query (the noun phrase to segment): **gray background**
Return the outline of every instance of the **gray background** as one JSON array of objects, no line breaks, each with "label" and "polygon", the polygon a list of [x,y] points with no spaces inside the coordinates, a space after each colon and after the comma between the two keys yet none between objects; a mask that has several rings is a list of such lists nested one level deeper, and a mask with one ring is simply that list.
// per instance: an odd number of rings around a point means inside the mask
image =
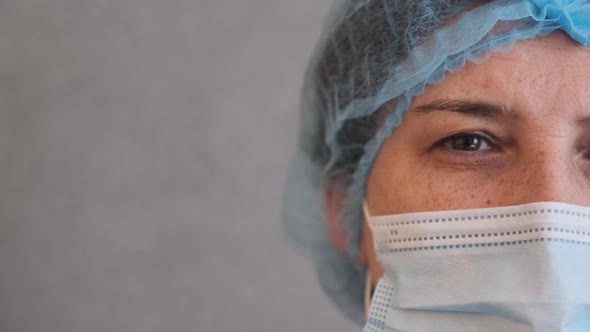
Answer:
[{"label": "gray background", "polygon": [[283,238],[280,220],[280,193],[296,131],[297,101],[302,69],[317,37],[329,0],[92,0],[2,0],[0,10],[0,332],[125,331],[358,331],[341,316],[321,293],[309,262],[293,253]]}]

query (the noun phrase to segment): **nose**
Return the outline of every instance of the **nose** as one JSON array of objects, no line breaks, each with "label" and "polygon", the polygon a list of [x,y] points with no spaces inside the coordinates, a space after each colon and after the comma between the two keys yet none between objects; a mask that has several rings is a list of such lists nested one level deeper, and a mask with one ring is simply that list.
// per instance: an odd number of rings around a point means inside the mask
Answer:
[{"label": "nose", "polygon": [[553,147],[541,143],[537,148],[522,153],[517,162],[518,166],[513,167],[508,181],[503,182],[509,184],[505,189],[504,197],[510,200],[506,205],[513,205],[545,201],[561,202],[585,206],[590,206],[590,175],[584,168],[576,156],[567,149]]}]

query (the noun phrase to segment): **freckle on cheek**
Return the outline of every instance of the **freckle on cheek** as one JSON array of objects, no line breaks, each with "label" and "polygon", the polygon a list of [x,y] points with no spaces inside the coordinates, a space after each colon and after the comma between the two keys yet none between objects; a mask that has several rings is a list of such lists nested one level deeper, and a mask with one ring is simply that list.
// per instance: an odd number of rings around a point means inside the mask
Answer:
[{"label": "freckle on cheek", "polygon": [[439,199],[437,197],[433,197],[432,200],[432,206],[437,206],[439,203]]}]

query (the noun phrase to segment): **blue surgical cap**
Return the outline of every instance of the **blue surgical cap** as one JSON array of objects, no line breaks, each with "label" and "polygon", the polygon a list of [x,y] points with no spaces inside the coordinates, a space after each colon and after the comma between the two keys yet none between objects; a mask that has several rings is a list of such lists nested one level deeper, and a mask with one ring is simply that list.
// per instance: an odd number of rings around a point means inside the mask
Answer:
[{"label": "blue surgical cap", "polygon": [[[284,220],[288,237],[312,256],[322,287],[345,314],[360,324],[364,323],[363,300],[365,269],[359,262],[359,245],[365,185],[373,162],[382,144],[398,124],[414,97],[422,93],[426,85],[444,80],[445,73],[460,70],[467,61],[482,62],[493,52],[506,51],[517,41],[534,38],[561,29],[580,44],[587,45],[590,35],[590,0],[510,0],[488,1],[466,0],[340,0],[333,6],[318,45],[306,72],[302,96],[299,146],[291,164],[285,193]],[[334,231],[326,220],[324,195],[327,190],[342,193],[345,198],[340,215],[347,242],[346,252],[336,249],[329,234]]]}]

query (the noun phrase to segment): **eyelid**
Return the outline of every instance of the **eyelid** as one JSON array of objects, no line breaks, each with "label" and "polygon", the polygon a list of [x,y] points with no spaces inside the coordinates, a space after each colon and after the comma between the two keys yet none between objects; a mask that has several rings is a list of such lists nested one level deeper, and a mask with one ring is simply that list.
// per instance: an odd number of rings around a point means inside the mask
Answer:
[{"label": "eyelid", "polygon": [[432,151],[436,149],[443,148],[452,151],[456,153],[480,153],[483,151],[463,151],[449,149],[443,145],[452,140],[460,137],[469,136],[476,136],[487,141],[491,148],[485,151],[495,151],[499,150],[499,146],[502,141],[497,137],[489,133],[479,130],[475,130],[471,131],[467,130],[468,131],[463,131],[453,134],[443,137],[445,138],[440,139],[433,144],[429,150]]}]

